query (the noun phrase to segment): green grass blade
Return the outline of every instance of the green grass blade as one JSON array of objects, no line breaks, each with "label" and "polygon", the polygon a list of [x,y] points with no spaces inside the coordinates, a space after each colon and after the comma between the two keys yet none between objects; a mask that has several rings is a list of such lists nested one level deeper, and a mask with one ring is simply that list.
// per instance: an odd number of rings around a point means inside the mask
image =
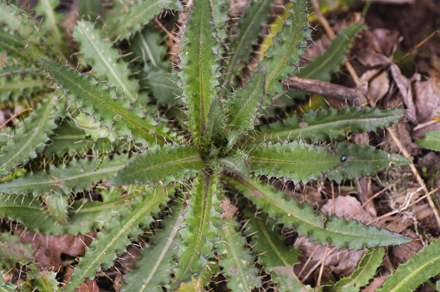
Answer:
[{"label": "green grass blade", "polygon": [[0,149],[0,175],[6,175],[15,167],[20,164],[25,165],[28,161],[28,160],[36,157],[37,153],[41,153],[45,146],[45,143],[49,140],[48,136],[52,134],[53,130],[56,126],[54,121],[55,117],[55,106],[58,100],[57,95],[52,95],[47,98],[29,118],[25,119],[24,123],[16,130],[14,138],[9,140],[7,144]]},{"label": "green grass blade", "polygon": [[182,36],[182,43],[181,47],[183,50],[179,55],[181,62],[180,68],[183,70],[178,74],[182,80],[183,97],[185,97],[189,112],[188,111],[189,120],[188,125],[195,141],[198,145],[200,137],[204,136],[207,130],[208,124],[208,114],[215,95],[215,87],[219,84],[216,77],[217,73],[219,57],[217,53],[219,45],[214,35],[216,30],[212,25],[211,8],[208,0],[197,0],[188,19],[185,32]]},{"label": "green grass blade", "polygon": [[261,143],[248,146],[249,152],[248,165],[251,171],[257,175],[266,175],[270,177],[282,178],[299,182],[301,181],[306,182],[312,179],[317,179],[323,176],[325,173],[342,165],[341,159],[341,155],[324,149],[324,148],[312,145],[308,145],[303,143],[294,141],[286,144],[278,143],[274,144],[270,144]]},{"label": "green grass blade", "polygon": [[94,117],[101,125],[117,132],[119,136],[127,136],[137,142],[145,142],[149,145],[154,145],[163,141],[167,130],[165,126],[157,124],[152,117],[144,117],[144,112],[136,102],[131,103],[126,99],[117,95],[114,89],[108,88],[104,83],[99,83],[92,77],[83,75],[77,71],[53,62],[40,58],[40,62],[45,68],[70,100],[75,103],[81,111]]},{"label": "green grass blade", "polygon": [[308,236],[310,241],[316,241],[321,244],[325,244],[328,242],[330,246],[334,246],[339,249],[345,247],[349,249],[359,250],[365,246],[372,247],[404,244],[412,241],[412,239],[386,230],[364,225],[358,221],[354,220],[346,221],[345,219],[334,216],[330,217],[324,223],[323,219],[324,215],[307,205],[300,206],[298,202],[291,197],[286,197],[285,193],[275,189],[271,186],[266,186],[256,180],[235,176],[227,179],[259,208],[263,208],[272,218],[278,218],[278,222],[283,223],[285,227],[290,228],[294,227],[299,236]]},{"label": "green grass blade", "polygon": [[394,274],[388,276],[382,288],[376,291],[379,292],[401,292],[414,291],[417,287],[436,275],[440,273],[440,240],[433,242],[422,251],[408,259],[406,263],[400,265]]},{"label": "green grass blade", "polygon": [[89,249],[87,249],[85,256],[81,258],[79,264],[74,270],[71,279],[65,287],[65,292],[72,292],[80,286],[85,278],[93,278],[96,272],[101,271],[101,264],[103,269],[107,269],[113,264],[113,260],[116,258],[116,254],[120,254],[126,250],[126,246],[130,244],[129,238],[136,240],[136,237],[142,233],[138,225],[148,226],[153,221],[152,214],[156,214],[160,211],[159,206],[166,203],[170,192],[174,191],[175,186],[173,185],[166,188],[162,188],[154,190],[149,190],[145,196],[138,196],[131,206],[131,208],[127,208],[120,216],[116,217],[106,226],[105,230],[98,233],[98,237],[94,239]]},{"label": "green grass blade", "polygon": [[108,182],[109,185],[114,185],[135,184],[139,183],[144,184],[150,184],[154,186],[165,185],[173,181],[183,181],[195,176],[199,172],[203,170],[205,166],[197,148],[192,146],[180,146],[164,145],[163,147],[155,146],[147,150],[130,161],[125,168],[118,172],[115,177]]}]

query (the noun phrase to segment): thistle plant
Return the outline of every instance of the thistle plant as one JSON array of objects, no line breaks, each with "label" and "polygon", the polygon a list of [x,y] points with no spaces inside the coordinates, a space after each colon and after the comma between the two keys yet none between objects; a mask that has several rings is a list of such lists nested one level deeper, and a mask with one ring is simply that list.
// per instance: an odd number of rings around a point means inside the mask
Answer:
[{"label": "thistle plant", "polygon": [[[270,276],[280,291],[299,291],[303,288],[293,271],[298,251],[285,245],[279,231],[281,225],[320,243],[340,248],[358,249],[409,243],[411,239],[389,231],[317,212],[310,206],[302,205],[266,181],[275,179],[282,182],[306,183],[312,180],[332,180],[338,183],[409,163],[404,157],[368,146],[334,141],[350,132],[372,131],[402,120],[403,110],[352,107],[309,112],[300,117],[296,115],[265,125],[262,117],[272,115],[266,108],[274,100],[295,94],[283,88],[282,81],[295,74],[324,80],[339,68],[354,36],[362,26],[357,24],[344,29],[323,56],[312,61],[303,71],[299,71],[299,63],[310,38],[307,3],[302,0],[291,1],[283,28],[248,79],[243,72],[273,5],[269,0],[253,1],[238,21],[230,20],[228,1],[195,0],[181,36],[180,64],[174,68],[163,58],[167,48],[160,45],[160,35],[152,30],[149,21],[163,10],[184,11],[178,0],[140,1],[131,5],[116,1],[103,18],[104,27],[82,19],[74,28],[73,38],[79,43],[79,70],[52,60],[76,61],[65,57],[69,50],[56,23],[47,13],[54,13],[55,1],[40,1],[35,12],[46,14],[41,24],[14,3],[1,0],[0,22],[9,24],[1,31],[0,48],[8,53],[8,65],[2,67],[0,102],[25,102],[37,107],[20,125],[3,129],[0,138],[0,175],[4,176],[0,185],[0,213],[31,231],[58,236],[64,234],[86,234],[95,229],[100,231],[79,261],[64,291],[74,291],[88,278],[113,266],[116,258],[126,251],[127,246],[145,234],[157,217],[166,218],[149,239],[149,247],[143,249],[136,269],[123,276],[126,284],[121,291],[162,291],[162,286],[174,291],[192,281],[204,286],[208,284],[211,273],[224,273],[231,291],[248,291],[263,284],[255,261]],[[127,51],[137,57],[129,67],[112,44],[131,39]],[[43,280],[41,272],[30,273],[31,287],[45,281],[57,289],[56,277]],[[9,261],[9,268],[14,262],[31,263],[35,260],[27,254]],[[100,199],[92,202],[80,194],[84,191],[98,194]],[[8,241],[10,250],[18,240],[16,235],[2,234]],[[21,83],[27,86],[15,91],[6,87]],[[141,70],[139,76],[130,77],[132,71]],[[50,6],[48,11],[40,9],[44,2]],[[170,110],[166,119],[162,112],[167,106]],[[93,69],[85,75],[85,64]],[[244,236],[248,236],[252,243],[248,245]],[[146,83],[148,90],[142,89],[142,82]]]}]

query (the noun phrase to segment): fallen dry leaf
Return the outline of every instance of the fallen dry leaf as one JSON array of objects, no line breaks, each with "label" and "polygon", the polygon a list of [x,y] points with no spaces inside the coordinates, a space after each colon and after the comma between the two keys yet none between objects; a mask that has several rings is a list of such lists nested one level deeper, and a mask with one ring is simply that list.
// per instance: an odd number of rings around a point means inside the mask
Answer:
[{"label": "fallen dry leaf", "polygon": [[228,198],[225,198],[219,206],[224,210],[224,214],[223,212],[220,217],[222,219],[226,218],[229,222],[233,217],[234,215],[238,210],[238,208],[236,206],[232,204]]},{"label": "fallen dry leaf", "polygon": [[391,64],[391,73],[396,84],[399,90],[402,95],[404,102],[407,108],[406,116],[408,120],[414,124],[418,123],[416,112],[416,108],[414,104],[412,92],[411,85],[410,81],[404,76],[402,74],[399,68],[396,64]]}]

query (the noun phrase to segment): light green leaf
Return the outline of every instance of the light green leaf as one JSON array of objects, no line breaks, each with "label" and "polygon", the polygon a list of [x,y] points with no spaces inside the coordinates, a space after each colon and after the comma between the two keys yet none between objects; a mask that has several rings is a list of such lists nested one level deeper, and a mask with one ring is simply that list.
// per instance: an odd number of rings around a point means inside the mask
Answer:
[{"label": "light green leaf", "polygon": [[254,287],[261,288],[261,279],[259,276],[259,270],[253,265],[254,259],[249,253],[249,250],[245,247],[246,241],[239,232],[235,231],[238,225],[236,221],[232,220],[233,221],[227,221],[221,228],[219,236],[221,241],[216,244],[215,246],[220,257],[219,264],[223,269],[223,273],[227,276],[227,287],[233,291],[251,291]]},{"label": "light green leaf", "polygon": [[59,24],[63,21],[65,14],[55,12],[55,8],[60,4],[60,0],[40,0],[34,9],[37,14],[45,16],[42,21],[42,25],[43,29],[49,32],[54,42],[58,46],[62,44],[62,34],[60,30],[60,26]]},{"label": "light green leaf", "polygon": [[237,72],[241,72],[241,67],[248,62],[251,55],[252,47],[256,42],[259,36],[262,32],[263,25],[265,25],[270,14],[270,8],[273,3],[271,0],[263,0],[261,1],[252,1],[250,5],[246,7],[244,17],[240,18],[237,28],[237,37],[233,39],[229,47],[228,55],[230,56],[225,70],[223,74],[223,86],[230,91],[231,89],[230,85],[235,83],[233,81]]},{"label": "light green leaf", "polygon": [[149,247],[142,249],[141,253],[142,255],[141,259],[137,259],[137,270],[130,270],[128,274],[124,276],[124,281],[128,284],[121,287],[121,292],[133,292],[137,291],[142,292],[146,291],[151,292],[162,292],[161,285],[165,285],[171,282],[171,270],[174,266],[172,260],[177,251],[174,244],[175,238],[178,233],[179,228],[183,221],[183,215],[181,211],[177,210],[173,210],[173,216],[165,218],[163,223],[164,229],[157,231],[149,241]]},{"label": "light green leaf", "polygon": [[0,291],[5,292],[12,292],[16,291],[17,285],[16,285],[11,282],[4,282],[3,277],[4,272],[2,269],[0,272]]},{"label": "light green leaf", "polygon": [[206,173],[195,179],[191,197],[187,202],[187,212],[184,217],[185,221],[182,225],[180,232],[182,239],[182,243],[178,245],[178,266],[175,271],[176,278],[181,281],[188,282],[193,277],[198,278],[201,274],[207,264],[207,259],[213,256],[212,250],[213,246],[218,240],[219,226],[221,225],[220,214],[216,209],[219,205],[218,194],[219,190],[218,179]]},{"label": "light green leaf", "polygon": [[286,197],[285,193],[275,189],[271,186],[264,186],[259,181],[251,179],[245,179],[236,175],[232,178],[228,178],[228,181],[233,183],[236,188],[243,192],[245,196],[255,204],[259,208],[265,208],[271,217],[275,218],[287,228],[294,227],[299,236],[308,236],[310,241],[316,241],[321,244],[325,244],[328,242],[330,246],[334,246],[339,249],[345,247],[349,249],[359,250],[365,246],[370,247],[404,244],[412,241],[412,239],[386,230],[364,225],[358,221],[354,220],[346,221],[345,219],[332,216],[323,222],[324,215],[305,204],[301,208],[298,202],[291,197]]},{"label": "light green leaf", "polygon": [[2,29],[6,29],[17,32],[23,37],[29,37],[37,31],[34,20],[30,17],[28,12],[22,9],[16,2],[12,1],[0,0],[0,23],[6,24],[6,27],[2,27]]},{"label": "light green leaf", "polygon": [[183,70],[178,74],[182,80],[182,84],[183,94],[187,102],[189,120],[188,125],[196,144],[200,143],[199,138],[205,135],[208,125],[208,114],[216,92],[215,87],[219,84],[216,77],[217,73],[219,57],[217,53],[219,45],[214,36],[215,30],[211,23],[212,23],[211,11],[209,1],[203,0],[197,0],[189,17],[186,25],[186,29],[181,39],[182,43],[181,47],[183,51],[179,55],[181,62],[180,68]]},{"label": "light green leaf", "polygon": [[382,288],[376,291],[379,292],[402,292],[413,291],[420,285],[436,275],[440,273],[440,240],[438,240],[433,242],[423,250],[417,254],[409,258],[407,262],[400,265],[394,274],[388,276]]},{"label": "light green leaf", "polygon": [[249,178],[249,170],[245,160],[246,155],[244,153],[237,151],[232,151],[228,153],[228,155],[224,157],[218,158],[218,162],[226,169],[246,178]]},{"label": "light green leaf", "polygon": [[384,248],[378,248],[374,249],[365,250],[365,254],[361,261],[357,270],[353,272],[352,276],[345,278],[341,278],[338,282],[334,283],[328,283],[325,291],[329,291],[333,292],[335,291],[348,292],[355,292],[360,291],[360,288],[368,284],[370,279],[372,279],[376,273],[376,271],[382,263],[385,252]]},{"label": "light green leaf", "polygon": [[379,150],[372,146],[352,144],[346,142],[342,142],[337,144],[331,149],[333,150],[341,155],[345,155],[347,159],[342,165],[328,173],[327,177],[331,180],[338,182],[342,181],[344,177],[348,179],[357,179],[374,174],[378,171],[409,164],[411,161],[400,155]]},{"label": "light green leaf", "polygon": [[93,183],[102,180],[106,180],[125,166],[128,157],[124,155],[115,155],[111,161],[107,156],[99,169],[94,171],[99,162],[96,158],[90,161],[88,159],[74,160],[67,165],[63,165],[60,167],[51,166],[49,173],[44,172],[35,173],[31,173],[22,178],[18,178],[0,185],[0,193],[5,194],[23,194],[31,193],[35,196],[56,192],[68,194],[73,190],[77,192],[90,189]]},{"label": "light green leaf", "polygon": [[99,232],[97,238],[93,240],[91,247],[87,250],[85,255],[74,270],[71,279],[65,287],[65,292],[72,292],[80,286],[85,278],[93,278],[96,272],[101,271],[101,265],[103,269],[107,269],[112,265],[116,255],[125,252],[126,246],[130,244],[129,238],[135,240],[142,232],[138,225],[147,226],[153,221],[152,215],[156,214],[160,211],[159,206],[165,204],[168,200],[169,193],[174,192],[175,185],[172,186],[150,190],[143,196],[138,196],[131,206],[131,208],[127,208],[119,217],[115,217],[106,227],[103,231]]},{"label": "light green leaf", "polygon": [[283,21],[285,22],[282,32],[278,33],[273,46],[271,46],[267,52],[268,57],[266,57],[259,65],[259,69],[267,64],[266,87],[266,91],[268,98],[276,93],[283,92],[282,85],[278,80],[287,80],[288,76],[293,75],[297,70],[300,58],[304,53],[308,40],[311,34],[308,21],[307,2],[302,0],[292,0],[293,6],[288,10],[291,15]]},{"label": "light green leaf", "polygon": [[251,137],[246,140],[250,142],[272,141],[274,142],[288,139],[292,141],[297,139],[314,140],[336,139],[350,132],[374,131],[381,127],[388,127],[393,123],[397,123],[403,118],[405,111],[398,109],[392,109],[380,110],[376,107],[372,108],[367,108],[362,111],[360,107],[346,107],[339,111],[335,108],[331,108],[327,111],[323,110],[319,112],[311,110],[300,119],[295,115],[284,120],[273,123],[268,126],[264,126]]},{"label": "light green leaf", "polygon": [[117,37],[122,38],[129,38],[134,32],[138,31],[154,17],[165,9],[172,9],[180,11],[184,10],[182,6],[178,0],[145,0],[140,2],[136,1],[133,5],[128,7],[129,11],[127,14],[125,11],[112,11],[117,15],[115,20],[107,24],[110,35],[113,39]]},{"label": "light green leaf", "polygon": [[327,172],[341,165],[341,155],[329,151],[321,147],[305,144],[301,142],[294,141],[286,144],[279,143],[273,144],[267,144],[261,143],[248,146],[249,153],[248,164],[251,171],[257,175],[266,175],[270,177],[283,178],[297,182],[302,181],[306,182],[313,179],[317,179],[323,176]]},{"label": "light green leaf", "polygon": [[440,151],[440,130],[432,130],[434,131],[429,131],[425,133],[425,139],[421,140],[416,140],[416,144],[424,148],[430,149],[436,151]]},{"label": "light green leaf", "polygon": [[42,197],[43,199],[46,204],[48,213],[52,216],[53,219],[62,224],[67,224],[68,222],[68,209],[67,211],[68,205],[68,197],[57,193],[54,194],[44,194]]},{"label": "light green leaf", "polygon": [[0,102],[5,102],[11,100],[17,101],[21,97],[30,97],[32,93],[37,92],[50,86],[50,81],[42,75],[24,76],[16,75],[14,76],[0,76]]},{"label": "light green leaf", "polygon": [[[14,267],[17,262],[23,265],[33,261],[34,259],[33,254],[33,250],[30,243],[21,243],[18,235],[12,235],[9,233],[0,233],[0,268],[8,270]],[[2,291],[1,288],[0,286],[0,291]]]},{"label": "light green leaf", "polygon": [[116,176],[109,181],[107,185],[139,184],[150,184],[154,186],[161,185],[166,185],[173,181],[183,181],[196,175],[204,169],[204,163],[198,149],[192,146],[182,146],[164,145],[163,147],[155,146],[147,150],[130,161],[125,168],[118,172]]},{"label": "light green leaf", "polygon": [[157,105],[165,105],[169,108],[176,105],[181,107],[184,104],[181,99],[182,94],[182,90],[177,84],[179,78],[176,74],[170,73],[166,70],[162,68],[148,70],[147,77],[145,81],[145,88],[147,86],[157,100]]},{"label": "light green leaf", "polygon": [[55,117],[55,106],[58,100],[57,95],[52,95],[47,98],[30,117],[25,120],[15,132],[15,137],[9,140],[7,144],[0,149],[0,175],[6,175],[15,167],[20,164],[25,165],[29,159],[35,158],[44,148],[45,144],[48,139],[48,135],[52,134],[52,130],[57,126],[54,121]]},{"label": "light green leaf", "polygon": [[220,100],[216,97],[213,101],[208,115],[208,120],[206,138],[208,145],[213,143],[218,145],[218,143],[222,142],[223,137],[226,126],[225,121],[226,120],[222,104]]},{"label": "light green leaf", "polygon": [[77,107],[83,112],[93,116],[103,126],[115,131],[121,136],[127,136],[138,142],[147,142],[148,145],[154,145],[163,141],[167,130],[165,126],[157,124],[152,117],[144,117],[143,111],[136,102],[132,103],[125,99],[118,96],[114,89],[108,88],[102,83],[97,83],[95,79],[89,76],[85,76],[78,72],[69,68],[44,59],[39,59],[42,64],[70,100],[76,103]]}]

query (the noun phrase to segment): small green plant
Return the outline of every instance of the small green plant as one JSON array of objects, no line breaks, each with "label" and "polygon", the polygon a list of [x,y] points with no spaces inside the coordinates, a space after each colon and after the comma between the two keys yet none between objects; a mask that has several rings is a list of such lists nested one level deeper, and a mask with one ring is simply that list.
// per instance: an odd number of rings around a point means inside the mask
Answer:
[{"label": "small green plant", "polygon": [[[178,0],[140,1],[131,5],[114,0],[113,7],[103,18],[105,26],[99,28],[84,19],[75,26],[73,36],[80,45],[77,70],[50,60],[55,58],[74,65],[76,59],[64,57],[71,54],[57,23],[59,15],[53,11],[58,1],[40,1],[35,11],[45,16],[40,24],[13,2],[1,0],[0,22],[8,24],[0,32],[0,49],[7,52],[7,65],[1,68],[0,102],[38,105],[31,115],[16,127],[3,128],[0,137],[0,175],[7,176],[17,170],[35,170],[23,177],[12,176],[0,184],[0,211],[2,215],[21,224],[28,230],[52,235],[88,233],[93,229],[101,230],[75,268],[64,291],[73,291],[98,272],[114,265],[113,261],[144,233],[161,211],[169,210],[159,230],[155,231],[137,264],[138,269],[124,275],[125,284],[121,291],[162,291],[162,287],[174,290],[193,280],[207,286],[211,273],[222,272],[227,278],[227,285],[233,291],[248,291],[262,285],[255,259],[282,291],[300,291],[303,287],[292,271],[298,251],[287,247],[279,233],[280,224],[320,243],[341,248],[358,249],[407,243],[412,240],[401,235],[321,213],[290,198],[270,184],[264,184],[265,178],[274,178],[284,182],[304,182],[328,179],[339,183],[344,179],[357,179],[391,167],[407,164],[408,159],[367,146],[340,142],[324,143],[344,136],[349,132],[373,131],[401,120],[404,110],[350,107],[311,112],[299,117],[295,115],[268,125],[255,126],[261,117],[272,113],[264,111],[271,101],[293,93],[284,89],[281,81],[298,72],[298,64],[310,37],[307,2],[300,0],[293,1],[283,28],[249,79],[242,73],[269,13],[273,1],[265,0],[252,2],[236,26],[230,26],[229,2],[197,0],[191,8],[181,40],[180,66],[174,70],[164,59],[166,48],[160,45],[160,35],[148,27],[149,20],[164,9],[184,11]],[[312,61],[304,70],[305,77],[327,80],[343,61],[351,39],[362,26],[357,24],[344,29],[323,56]],[[54,291],[58,285],[53,272],[44,278],[33,265],[30,269],[28,287],[46,287],[44,291]],[[126,50],[135,56],[132,67],[119,58],[121,54],[111,43],[132,38]],[[14,262],[33,263],[32,256],[25,252],[5,263],[4,268],[11,268]],[[368,253],[363,265],[369,267],[369,278],[373,269],[367,257],[381,258],[383,250],[378,248]],[[238,226],[242,220],[248,220],[246,234],[252,241],[250,250]],[[18,237],[4,233],[9,250],[17,249]],[[99,194],[100,201],[89,201],[78,193],[86,190]],[[236,210],[231,200],[243,209],[239,216],[233,216]],[[160,109],[171,108],[167,121]],[[141,70],[139,76],[130,77],[132,71]],[[83,73],[88,66],[93,69],[88,75]],[[146,83],[148,90],[141,88],[142,81]],[[56,84],[56,90],[49,85],[53,80]]]}]

